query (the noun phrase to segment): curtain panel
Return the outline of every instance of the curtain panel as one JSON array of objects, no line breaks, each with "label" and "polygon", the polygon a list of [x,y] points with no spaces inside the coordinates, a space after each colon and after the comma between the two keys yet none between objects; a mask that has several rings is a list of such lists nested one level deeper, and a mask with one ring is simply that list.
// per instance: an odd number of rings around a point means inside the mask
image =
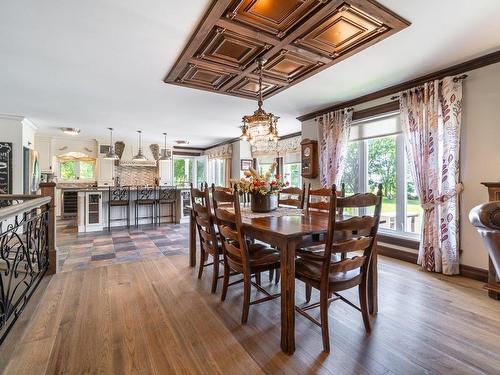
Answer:
[{"label": "curtain panel", "polygon": [[318,131],[319,146],[320,182],[322,187],[330,187],[334,184],[339,185],[345,165],[345,160],[349,138],[350,130],[352,122],[352,109],[344,109],[331,112],[319,118]]},{"label": "curtain panel", "polygon": [[421,204],[424,210],[421,241],[419,250],[418,263],[427,270],[451,275],[459,273],[459,195],[463,188],[460,182],[460,163],[459,159],[462,104],[462,80],[446,77],[400,93],[400,116],[410,168]]}]

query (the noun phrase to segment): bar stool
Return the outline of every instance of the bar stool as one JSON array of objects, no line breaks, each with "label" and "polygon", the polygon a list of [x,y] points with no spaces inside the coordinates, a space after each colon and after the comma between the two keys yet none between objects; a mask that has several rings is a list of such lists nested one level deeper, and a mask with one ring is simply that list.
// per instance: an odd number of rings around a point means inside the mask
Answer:
[{"label": "bar stool", "polygon": [[156,187],[141,187],[137,186],[137,196],[135,202],[135,226],[137,227],[139,224],[139,220],[145,218],[149,218],[149,216],[145,216],[141,217],[139,215],[139,207],[144,206],[144,207],[151,206],[151,223],[154,224],[155,220],[155,209]]},{"label": "bar stool", "polygon": [[[111,229],[111,207],[126,207],[127,213],[127,227],[130,228],[130,209],[129,211],[130,203],[130,187],[111,187],[110,185],[109,190],[108,213],[108,231],[112,230]],[[123,218],[116,218],[118,219],[113,219],[114,221],[123,220]]]},{"label": "bar stool", "polygon": [[[177,193],[176,195],[177,190],[176,186],[160,186],[158,190],[158,197],[156,201],[156,211],[157,209],[156,216],[158,225],[161,225],[161,218],[170,218],[172,222],[176,222],[176,199]],[[170,206],[170,215],[161,215],[161,206]]]}]

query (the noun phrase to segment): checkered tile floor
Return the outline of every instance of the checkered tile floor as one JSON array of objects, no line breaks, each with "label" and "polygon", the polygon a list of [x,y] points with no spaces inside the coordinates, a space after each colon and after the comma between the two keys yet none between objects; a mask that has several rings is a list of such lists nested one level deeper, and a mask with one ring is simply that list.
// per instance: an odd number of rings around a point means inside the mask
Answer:
[{"label": "checkered tile floor", "polygon": [[59,272],[64,272],[122,263],[132,262],[172,255],[187,254],[188,250],[188,224],[166,224],[159,226],[145,225],[138,228],[116,228],[109,232],[78,233],[77,228],[73,221],[60,220],[58,224],[57,242],[59,261]]}]

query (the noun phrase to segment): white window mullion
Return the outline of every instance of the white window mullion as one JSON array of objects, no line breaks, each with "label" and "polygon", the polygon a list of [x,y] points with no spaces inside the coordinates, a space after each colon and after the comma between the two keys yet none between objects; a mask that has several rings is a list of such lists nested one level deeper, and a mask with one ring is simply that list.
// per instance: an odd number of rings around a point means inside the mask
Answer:
[{"label": "white window mullion", "polygon": [[[363,140],[359,142],[359,161],[360,159],[359,168],[359,184],[360,192],[367,193],[369,189],[368,184],[368,140]],[[364,208],[359,208],[359,215],[366,215],[366,209]]]},{"label": "white window mullion", "polygon": [[396,228],[394,228],[398,231],[405,231],[406,223],[406,198],[407,194],[406,187],[406,182],[405,149],[403,134],[399,134],[396,138]]}]

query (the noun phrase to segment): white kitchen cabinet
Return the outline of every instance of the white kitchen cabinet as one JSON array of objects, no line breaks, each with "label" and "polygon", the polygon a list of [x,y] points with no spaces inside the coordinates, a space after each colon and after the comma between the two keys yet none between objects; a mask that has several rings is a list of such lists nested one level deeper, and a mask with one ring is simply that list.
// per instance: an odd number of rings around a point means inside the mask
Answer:
[{"label": "white kitchen cabinet", "polygon": [[87,231],[98,230],[103,230],[102,200],[102,192],[86,192],[86,218],[85,222]]},{"label": "white kitchen cabinet", "polygon": [[159,162],[158,160],[159,170],[159,174],[160,184],[163,185],[169,185],[169,186],[173,185],[173,177],[172,164],[172,160],[160,160]]},{"label": "white kitchen cabinet", "polygon": [[114,185],[114,160],[109,159],[105,159],[100,157],[97,161],[97,182],[98,186],[110,186]]},{"label": "white kitchen cabinet", "polygon": [[52,171],[52,151],[51,138],[47,137],[35,137],[35,149],[38,154],[38,161],[42,172],[48,172]]}]

